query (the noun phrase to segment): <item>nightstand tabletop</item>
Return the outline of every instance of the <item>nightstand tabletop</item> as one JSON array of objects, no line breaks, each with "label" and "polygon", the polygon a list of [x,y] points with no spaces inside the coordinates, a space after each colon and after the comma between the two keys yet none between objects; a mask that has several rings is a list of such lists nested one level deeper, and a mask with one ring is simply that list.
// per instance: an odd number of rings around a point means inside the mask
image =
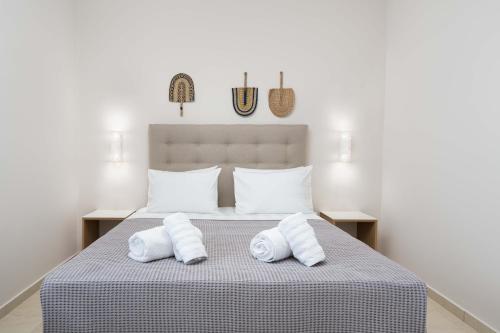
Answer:
[{"label": "nightstand tabletop", "polygon": [[332,220],[339,221],[349,221],[366,222],[370,222],[377,221],[377,218],[371,216],[367,214],[357,211],[322,211],[321,214],[326,216]]},{"label": "nightstand tabletop", "polygon": [[98,209],[82,217],[84,221],[85,220],[105,220],[124,219],[126,218],[135,212],[135,209],[127,210],[104,210]]}]

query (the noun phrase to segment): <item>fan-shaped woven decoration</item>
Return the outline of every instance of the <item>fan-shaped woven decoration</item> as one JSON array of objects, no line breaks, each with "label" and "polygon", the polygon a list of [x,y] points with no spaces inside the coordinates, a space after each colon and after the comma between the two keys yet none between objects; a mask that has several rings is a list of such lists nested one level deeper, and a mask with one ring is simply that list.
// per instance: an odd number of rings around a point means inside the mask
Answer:
[{"label": "fan-shaped woven decoration", "polygon": [[258,98],[258,88],[253,87],[249,88],[247,86],[247,72],[244,73],[244,88],[232,88],[232,92],[233,106],[235,111],[241,116],[248,116],[252,114],[255,110],[257,106]]},{"label": "fan-shaped woven decoration", "polygon": [[273,114],[279,117],[284,117],[290,114],[294,107],[295,99],[295,95],[293,89],[289,88],[283,88],[283,72],[280,72],[280,89],[269,89],[269,106]]},{"label": "fan-shaped woven decoration", "polygon": [[195,98],[195,94],[193,81],[190,76],[184,73],[179,73],[173,77],[170,84],[169,93],[169,101],[171,102],[180,103],[180,112],[181,118],[183,115],[183,103],[194,102]]}]

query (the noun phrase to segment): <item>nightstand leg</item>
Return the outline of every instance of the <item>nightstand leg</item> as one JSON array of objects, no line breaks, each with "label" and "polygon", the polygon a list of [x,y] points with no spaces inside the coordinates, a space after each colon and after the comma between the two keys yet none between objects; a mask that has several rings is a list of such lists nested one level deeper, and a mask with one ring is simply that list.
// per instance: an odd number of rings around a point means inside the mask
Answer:
[{"label": "nightstand leg", "polygon": [[99,238],[99,220],[85,220],[87,221],[82,221],[82,249],[84,249],[88,246],[93,242]]},{"label": "nightstand leg", "polygon": [[376,250],[377,248],[377,222],[373,222],[375,223],[357,223],[357,238]]}]

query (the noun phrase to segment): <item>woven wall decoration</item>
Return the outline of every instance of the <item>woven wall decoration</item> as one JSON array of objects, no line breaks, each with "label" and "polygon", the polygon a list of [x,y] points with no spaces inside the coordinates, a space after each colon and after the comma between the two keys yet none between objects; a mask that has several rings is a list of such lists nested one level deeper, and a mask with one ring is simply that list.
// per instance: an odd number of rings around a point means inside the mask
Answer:
[{"label": "woven wall decoration", "polygon": [[255,110],[257,106],[258,98],[258,88],[252,87],[247,87],[247,71],[244,74],[244,87],[236,88],[232,88],[232,93],[233,105],[235,112],[241,116],[248,116],[252,114]]},{"label": "woven wall decoration", "polygon": [[195,98],[194,84],[192,78],[188,75],[184,73],[179,73],[173,77],[170,84],[169,93],[169,102],[180,103],[180,112],[181,118],[183,115],[183,103],[194,102]]},{"label": "woven wall decoration", "polygon": [[284,117],[290,114],[294,107],[295,99],[295,95],[293,89],[289,88],[283,88],[283,72],[280,72],[280,89],[269,89],[269,106],[273,114],[279,117]]}]

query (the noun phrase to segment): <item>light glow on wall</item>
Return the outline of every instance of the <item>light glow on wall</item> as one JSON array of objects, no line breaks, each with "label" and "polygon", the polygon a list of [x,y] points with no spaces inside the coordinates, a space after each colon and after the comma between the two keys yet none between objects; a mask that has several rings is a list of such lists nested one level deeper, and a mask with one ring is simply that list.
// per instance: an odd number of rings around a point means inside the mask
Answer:
[{"label": "light glow on wall", "polygon": [[130,130],[132,118],[130,108],[123,106],[105,106],[102,108],[103,118],[103,122],[105,130],[113,131],[122,132]]}]

